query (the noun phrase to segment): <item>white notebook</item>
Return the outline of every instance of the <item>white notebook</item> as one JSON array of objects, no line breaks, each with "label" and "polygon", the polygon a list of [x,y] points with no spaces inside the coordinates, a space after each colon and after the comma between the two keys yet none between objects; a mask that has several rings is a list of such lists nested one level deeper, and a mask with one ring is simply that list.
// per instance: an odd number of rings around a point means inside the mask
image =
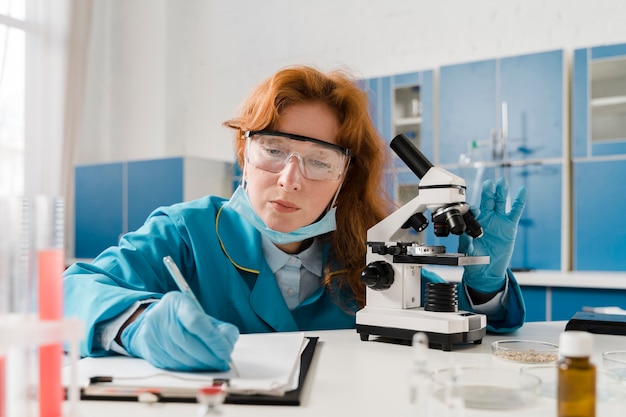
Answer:
[{"label": "white notebook", "polygon": [[[237,394],[259,394],[279,396],[286,392],[297,388],[300,371],[300,356],[308,341],[303,332],[289,332],[287,333],[262,333],[241,335],[234,348],[232,358],[236,372],[232,369],[227,372],[173,372],[154,367],[142,359],[123,356],[112,356],[96,358],[90,357],[79,360],[77,364],[77,378],[79,386],[86,395],[126,396],[145,391],[153,392],[172,397],[195,397],[198,389],[211,384],[215,381],[228,380],[227,392]],[[64,382],[70,383],[70,366],[64,368]]]}]

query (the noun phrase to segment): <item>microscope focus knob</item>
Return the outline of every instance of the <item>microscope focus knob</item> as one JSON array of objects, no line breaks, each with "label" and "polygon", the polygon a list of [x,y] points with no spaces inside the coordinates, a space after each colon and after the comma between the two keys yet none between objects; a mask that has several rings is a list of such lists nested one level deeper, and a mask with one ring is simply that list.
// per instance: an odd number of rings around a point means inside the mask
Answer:
[{"label": "microscope focus knob", "polygon": [[366,266],[366,267],[361,274],[361,280],[366,286],[374,290],[386,290],[392,286],[394,279],[394,271],[392,266],[388,262],[382,261],[375,261]]}]

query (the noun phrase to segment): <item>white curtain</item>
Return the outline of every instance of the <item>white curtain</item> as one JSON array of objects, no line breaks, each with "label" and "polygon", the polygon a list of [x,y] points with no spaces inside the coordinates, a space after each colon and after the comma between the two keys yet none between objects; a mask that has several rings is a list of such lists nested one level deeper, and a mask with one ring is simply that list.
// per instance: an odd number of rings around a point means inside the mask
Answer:
[{"label": "white curtain", "polygon": [[65,228],[66,232],[66,254],[74,254],[74,167],[77,161],[77,151],[83,124],[84,116],[83,112],[85,100],[89,50],[92,21],[92,0],[72,0],[72,10],[70,24],[70,35],[68,45],[68,65],[66,75],[66,91],[64,111],[63,149],[61,163],[61,176],[63,180],[61,187],[61,194],[66,202]]},{"label": "white curtain", "polygon": [[75,151],[82,118],[87,60],[87,53],[90,35],[92,0],[28,0],[27,20],[33,23],[35,30],[27,32],[26,42],[25,141],[25,195],[35,195],[62,196],[66,203],[66,229],[67,253],[73,253],[73,215],[73,169],[75,162]]},{"label": "white curtain", "polygon": [[26,32],[25,53],[25,153],[24,157],[25,171],[24,194],[29,195],[40,194],[58,196],[61,192],[61,160],[63,137],[63,122],[67,61],[67,42],[69,34],[69,16],[71,9],[71,0],[63,0],[55,2],[48,2],[44,0],[28,0],[27,5],[26,21],[34,28]]}]

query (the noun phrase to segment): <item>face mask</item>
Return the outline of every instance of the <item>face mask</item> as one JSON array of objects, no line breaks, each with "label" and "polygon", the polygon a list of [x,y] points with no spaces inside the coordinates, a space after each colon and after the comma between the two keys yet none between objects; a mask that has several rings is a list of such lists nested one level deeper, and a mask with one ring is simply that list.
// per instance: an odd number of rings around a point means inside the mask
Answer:
[{"label": "face mask", "polygon": [[298,229],[294,231],[286,233],[276,231],[267,227],[264,222],[253,209],[247,193],[240,185],[232,195],[227,205],[248,221],[262,234],[276,244],[282,244],[298,242],[336,230],[336,223],[335,219],[336,207],[331,208],[321,219],[316,222]]}]

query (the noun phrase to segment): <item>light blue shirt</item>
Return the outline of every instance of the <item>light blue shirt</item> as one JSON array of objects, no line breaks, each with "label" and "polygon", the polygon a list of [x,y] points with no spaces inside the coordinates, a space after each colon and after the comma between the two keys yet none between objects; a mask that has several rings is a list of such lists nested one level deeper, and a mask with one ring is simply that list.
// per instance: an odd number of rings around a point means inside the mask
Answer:
[{"label": "light blue shirt", "polygon": [[264,256],[271,270],[275,276],[280,289],[287,305],[290,310],[294,310],[299,304],[316,291],[321,285],[323,271],[322,270],[322,249],[320,244],[315,240],[308,248],[301,252],[293,255],[285,253],[272,243],[269,239],[262,237],[262,247]]}]

